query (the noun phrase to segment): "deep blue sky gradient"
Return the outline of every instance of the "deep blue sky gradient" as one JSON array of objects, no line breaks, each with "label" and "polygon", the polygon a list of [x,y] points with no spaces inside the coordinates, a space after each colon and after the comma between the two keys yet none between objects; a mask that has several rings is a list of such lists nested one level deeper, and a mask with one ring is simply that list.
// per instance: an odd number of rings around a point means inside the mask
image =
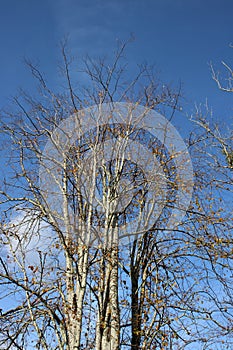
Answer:
[{"label": "deep blue sky gradient", "polygon": [[129,46],[127,53],[129,67],[135,68],[136,63],[147,62],[155,65],[160,72],[161,79],[166,82],[170,82],[175,86],[182,82],[184,94],[188,102],[187,113],[192,110],[194,103],[205,102],[206,97],[213,109],[216,119],[223,119],[228,122],[232,116],[232,95],[220,92],[211,78],[209,65],[210,60],[219,68],[222,59],[230,65],[233,60],[233,49],[229,49],[229,44],[233,42],[233,26],[232,22],[233,6],[233,0],[39,0],[1,0],[0,5],[0,107],[6,106],[9,102],[9,97],[15,94],[20,86],[33,91],[34,82],[23,63],[24,56],[29,58],[40,65],[54,87],[59,83],[59,76],[56,68],[60,58],[59,41],[69,34],[69,41],[72,52],[80,58],[87,53],[92,56],[107,55],[111,57],[113,51],[116,46],[116,39],[125,40],[133,33],[136,41]]}]

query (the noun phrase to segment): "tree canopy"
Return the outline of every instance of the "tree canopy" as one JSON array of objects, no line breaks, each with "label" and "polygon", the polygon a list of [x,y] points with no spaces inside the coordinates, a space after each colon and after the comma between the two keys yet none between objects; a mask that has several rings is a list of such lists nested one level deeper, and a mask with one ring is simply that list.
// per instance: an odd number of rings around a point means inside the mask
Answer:
[{"label": "tree canopy", "polygon": [[233,315],[232,284],[233,270],[232,212],[230,206],[232,191],[232,133],[211,122],[207,112],[198,109],[192,117],[191,131],[185,143],[171,123],[180,109],[181,91],[162,84],[149,66],[141,65],[132,80],[128,74],[123,55],[126,43],[118,47],[112,62],[86,58],[83,65],[84,85],[71,72],[72,62],[66,51],[66,45],[62,45],[63,69],[66,87],[58,92],[52,90],[37,66],[26,62],[38,84],[38,95],[34,97],[23,91],[14,100],[15,107],[1,114],[2,154],[8,159],[6,175],[1,184],[0,287],[0,347],[6,349],[64,349],[131,350],[162,349],[227,349],[232,347]]}]

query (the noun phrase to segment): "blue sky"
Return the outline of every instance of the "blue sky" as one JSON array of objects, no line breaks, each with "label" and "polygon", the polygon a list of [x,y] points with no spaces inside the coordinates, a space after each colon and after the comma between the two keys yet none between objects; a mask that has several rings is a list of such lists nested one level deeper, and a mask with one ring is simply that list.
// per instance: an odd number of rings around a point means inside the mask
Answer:
[{"label": "blue sky", "polygon": [[[216,120],[222,120],[229,125],[233,119],[233,94],[227,94],[219,91],[211,78],[211,72],[208,64],[212,61],[218,69],[222,60],[233,66],[233,49],[229,49],[229,44],[233,42],[233,0],[0,0],[0,109],[10,104],[9,98],[17,93],[20,86],[32,92],[35,85],[30,73],[22,63],[25,57],[39,63],[43,72],[47,75],[51,85],[55,88],[60,83],[57,68],[60,58],[59,43],[64,36],[69,35],[71,48],[74,54],[80,58],[87,53],[91,56],[107,55],[111,57],[113,51],[116,47],[116,39],[127,40],[132,32],[136,40],[128,47],[127,54],[128,66],[133,68],[137,63],[146,62],[154,64],[159,71],[161,79],[176,86],[182,81],[184,95],[186,99],[184,111],[191,114],[195,103],[205,103],[206,97],[212,109]],[[179,130],[183,136],[182,125]]]},{"label": "blue sky", "polygon": [[60,83],[56,67],[59,61],[59,41],[68,34],[70,39],[70,46],[74,54],[80,58],[87,53],[94,56],[105,55],[111,56],[116,44],[116,39],[125,40],[133,33],[136,41],[128,47],[127,56],[129,67],[135,67],[136,63],[147,62],[155,65],[160,72],[161,79],[177,86],[181,80],[183,84],[183,91],[188,103],[187,112],[191,111],[194,103],[205,102],[206,97],[215,114],[216,119],[224,119],[227,123],[232,114],[232,95],[227,94],[219,91],[211,78],[209,65],[210,60],[219,68],[221,60],[225,60],[229,65],[233,60],[233,49],[229,49],[229,44],[233,42],[232,18],[233,8],[233,0],[59,0],[2,0],[0,4],[0,40],[1,44],[0,59],[0,108],[9,103],[8,98],[16,93],[19,87],[23,87],[29,90],[33,89],[33,81],[23,62],[24,56],[39,63],[53,86]]}]

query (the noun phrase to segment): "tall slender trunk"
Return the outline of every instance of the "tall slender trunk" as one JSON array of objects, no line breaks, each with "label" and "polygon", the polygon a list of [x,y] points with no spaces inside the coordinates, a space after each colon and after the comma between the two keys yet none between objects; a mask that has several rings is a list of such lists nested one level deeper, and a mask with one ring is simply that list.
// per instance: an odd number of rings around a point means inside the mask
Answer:
[{"label": "tall slender trunk", "polygon": [[[83,304],[85,295],[88,270],[88,256],[89,252],[88,247],[88,239],[90,235],[91,217],[92,213],[90,207],[87,216],[87,224],[80,222],[78,224],[80,237],[77,236],[76,227],[76,219],[71,217],[69,212],[68,193],[69,195],[68,186],[68,177],[64,175],[63,184],[63,209],[65,228],[65,246],[66,272],[66,297],[65,306],[67,318],[67,334],[68,342],[67,346],[69,350],[79,350],[80,348],[82,328],[83,310]],[[64,164],[64,169],[66,169],[67,164],[65,159]]]},{"label": "tall slender trunk", "polygon": [[131,341],[131,349],[134,350],[139,350],[140,348],[141,334],[141,322],[139,300],[139,293],[138,286],[139,288],[138,280],[139,276],[138,275],[137,267],[136,268],[135,267],[135,266],[131,268],[131,283],[132,287],[131,302],[131,334],[132,332]]},{"label": "tall slender trunk", "polygon": [[80,348],[82,327],[83,311],[83,303],[86,289],[87,269],[88,250],[85,250],[80,247],[78,264],[77,271],[75,271],[68,258],[67,273],[67,299],[68,331],[68,338],[69,344],[68,348],[71,350],[79,350]]},{"label": "tall slender trunk", "polygon": [[118,249],[114,247],[106,252],[104,258],[103,256],[101,267],[102,271],[100,283],[99,288],[99,304],[98,317],[96,329],[96,350],[120,350],[120,315],[118,299]]},{"label": "tall slender trunk", "polygon": [[130,271],[131,281],[131,291],[132,289],[131,296],[131,350],[138,350],[140,349],[141,337],[141,316],[140,303],[139,280],[139,275],[140,269],[139,264],[140,260],[138,255],[137,248],[138,243],[136,239],[133,244],[133,246],[131,254]]}]

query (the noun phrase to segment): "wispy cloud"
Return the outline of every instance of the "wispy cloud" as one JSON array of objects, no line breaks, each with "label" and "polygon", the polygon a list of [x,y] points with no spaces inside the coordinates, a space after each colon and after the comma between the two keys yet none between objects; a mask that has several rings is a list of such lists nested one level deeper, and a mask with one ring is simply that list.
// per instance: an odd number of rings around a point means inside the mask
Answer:
[{"label": "wispy cloud", "polygon": [[5,229],[8,231],[8,242],[6,245],[6,253],[13,257],[15,261],[17,260],[21,263],[26,265],[39,264],[41,254],[45,256],[46,255],[51,255],[56,239],[54,234],[50,227],[43,221],[38,217],[38,213],[23,209],[14,213],[14,214],[10,222]]},{"label": "wispy cloud", "polygon": [[72,48],[76,49],[79,54],[89,53],[94,54],[106,53],[110,46],[114,45],[114,40],[118,37],[122,37],[125,28],[128,36],[131,30],[126,29],[124,24],[127,23],[128,12],[127,10],[130,2],[133,6],[133,1],[119,1],[115,0],[105,1],[102,0],[92,1],[59,0],[55,3],[50,2],[53,7],[54,13],[59,34],[62,36],[68,34],[70,38]]}]

